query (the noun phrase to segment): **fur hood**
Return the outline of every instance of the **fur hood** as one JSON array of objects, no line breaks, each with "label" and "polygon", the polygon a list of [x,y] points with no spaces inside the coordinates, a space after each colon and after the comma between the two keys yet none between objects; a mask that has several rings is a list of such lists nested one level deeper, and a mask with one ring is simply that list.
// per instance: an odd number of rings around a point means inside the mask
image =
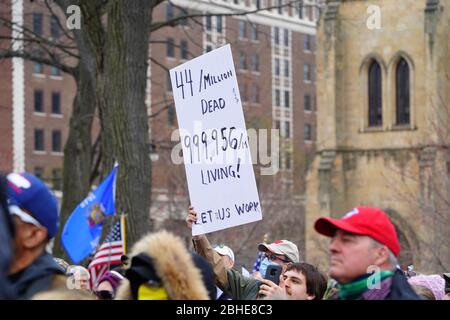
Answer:
[{"label": "fur hood", "polygon": [[[161,280],[168,296],[173,300],[208,300],[209,298],[207,290],[203,282],[200,270],[196,267],[190,254],[180,238],[166,231],[161,231],[146,235],[133,246],[130,256],[130,260],[137,255],[143,253],[152,258],[154,262],[154,269]],[[132,299],[130,284],[127,279],[123,279],[116,293],[116,299],[121,300]]]}]

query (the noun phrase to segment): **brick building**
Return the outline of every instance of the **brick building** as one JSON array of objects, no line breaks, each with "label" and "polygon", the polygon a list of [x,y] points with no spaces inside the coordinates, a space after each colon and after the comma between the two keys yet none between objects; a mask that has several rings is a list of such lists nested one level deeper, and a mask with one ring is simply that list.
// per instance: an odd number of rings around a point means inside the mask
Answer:
[{"label": "brick building", "polygon": [[[265,216],[275,221],[281,208],[292,216],[293,228],[269,235],[275,238],[288,237],[299,242],[303,241],[303,214],[304,172],[315,147],[315,30],[319,12],[313,1],[304,1],[304,6],[277,8],[243,16],[207,16],[184,21],[174,28],[168,27],[152,33],[150,41],[150,62],[148,71],[147,100],[152,144],[153,184],[151,214],[157,226],[175,229],[185,234],[184,217],[188,202],[184,166],[172,164],[170,156],[173,147],[178,142],[170,140],[173,130],[177,128],[176,117],[167,70],[205,52],[230,42],[232,50],[248,129],[280,129],[280,171],[274,176],[260,176],[259,165],[254,166]],[[43,178],[56,189],[60,189],[64,144],[67,139],[72,102],[75,95],[75,83],[71,77],[54,68],[16,58],[0,61],[0,78],[2,85],[0,91],[0,131],[6,138],[0,147],[0,170],[28,170]],[[153,21],[161,21],[189,13],[232,13],[240,10],[250,11],[286,3],[284,1],[174,0],[172,5],[165,1],[153,11]],[[53,19],[42,3],[14,1],[16,11],[30,29],[49,38],[58,36]],[[241,247],[243,261],[249,263],[253,256],[255,244],[274,226],[268,223],[265,227],[250,231],[254,238],[248,238],[248,254],[244,254],[247,244]],[[236,230],[219,234],[216,241],[228,239]],[[1,1],[1,5],[9,6],[11,1]]]}]

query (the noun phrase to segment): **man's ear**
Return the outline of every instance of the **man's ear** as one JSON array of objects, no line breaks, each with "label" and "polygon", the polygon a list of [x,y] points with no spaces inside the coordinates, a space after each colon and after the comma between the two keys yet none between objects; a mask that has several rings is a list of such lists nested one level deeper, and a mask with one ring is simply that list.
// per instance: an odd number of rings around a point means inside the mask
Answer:
[{"label": "man's ear", "polygon": [[34,248],[46,243],[46,241],[48,237],[48,233],[47,229],[41,227],[37,227],[32,225],[27,225],[25,231],[24,229],[23,245],[25,248],[30,249]]},{"label": "man's ear", "polygon": [[385,264],[389,261],[389,250],[386,246],[382,246],[378,248],[377,247],[376,253],[375,262],[374,264],[378,266],[381,266]]}]

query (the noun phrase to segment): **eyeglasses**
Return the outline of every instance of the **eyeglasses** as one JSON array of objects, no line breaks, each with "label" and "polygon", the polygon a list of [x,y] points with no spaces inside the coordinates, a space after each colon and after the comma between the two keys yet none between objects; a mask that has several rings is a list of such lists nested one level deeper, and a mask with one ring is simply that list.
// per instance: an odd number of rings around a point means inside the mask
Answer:
[{"label": "eyeglasses", "polygon": [[284,263],[291,263],[291,261],[286,259],[284,259],[280,257],[273,254],[264,253],[266,254],[264,254],[268,259],[268,260],[273,262],[278,260]]},{"label": "eyeglasses", "polygon": [[100,290],[93,293],[101,300],[112,300],[114,299],[114,295],[111,291],[105,290]]},{"label": "eyeglasses", "polygon": [[43,227],[36,219],[29,214],[24,211],[20,208],[17,206],[13,205],[8,208],[11,215],[14,215],[18,217],[22,222],[27,223],[34,225],[38,227]]}]

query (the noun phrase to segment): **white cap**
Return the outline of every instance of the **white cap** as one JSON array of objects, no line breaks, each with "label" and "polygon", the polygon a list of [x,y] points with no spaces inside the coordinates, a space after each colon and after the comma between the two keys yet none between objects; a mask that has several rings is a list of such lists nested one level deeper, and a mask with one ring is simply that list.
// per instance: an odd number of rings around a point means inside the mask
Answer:
[{"label": "white cap", "polygon": [[234,263],[234,254],[232,250],[232,249],[225,245],[219,245],[214,248],[214,249],[217,253],[223,256],[225,255],[229,257]]}]

